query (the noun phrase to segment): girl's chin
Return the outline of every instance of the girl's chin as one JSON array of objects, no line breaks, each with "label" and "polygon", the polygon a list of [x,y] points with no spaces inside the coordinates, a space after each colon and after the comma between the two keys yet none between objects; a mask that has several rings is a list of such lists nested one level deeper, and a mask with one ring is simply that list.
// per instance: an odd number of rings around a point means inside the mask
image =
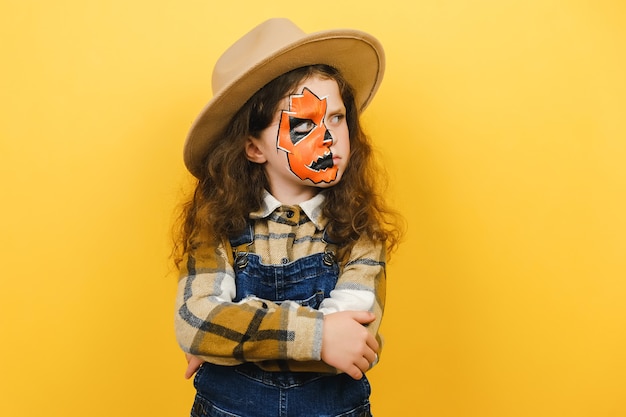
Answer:
[{"label": "girl's chin", "polygon": [[320,188],[329,188],[335,185],[340,182],[341,176],[339,175],[335,177],[335,178],[327,180],[323,180],[319,182],[314,182],[310,180],[305,180],[311,185]]}]

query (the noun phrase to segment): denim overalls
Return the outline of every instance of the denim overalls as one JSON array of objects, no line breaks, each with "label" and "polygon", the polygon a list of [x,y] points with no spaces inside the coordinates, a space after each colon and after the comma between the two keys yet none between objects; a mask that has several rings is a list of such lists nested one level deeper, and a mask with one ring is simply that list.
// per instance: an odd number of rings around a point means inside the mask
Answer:
[{"label": "denim overalls", "polygon": [[[190,417],[339,417],[371,417],[369,403],[370,387],[366,377],[358,381],[345,374],[332,375],[309,372],[267,372],[250,363],[232,367],[204,363],[197,373],[194,382],[197,393]],[[329,242],[324,232],[324,240],[327,244],[325,252],[310,255],[292,262],[287,262],[281,265],[262,265],[259,255],[248,253],[248,247],[254,240],[253,227],[251,223],[243,234],[230,240],[235,260],[234,267],[236,278],[236,302],[250,296],[254,296],[279,303],[286,300],[295,301],[302,305],[317,309],[324,298],[328,297],[337,282],[339,268],[334,255],[335,245]]]}]

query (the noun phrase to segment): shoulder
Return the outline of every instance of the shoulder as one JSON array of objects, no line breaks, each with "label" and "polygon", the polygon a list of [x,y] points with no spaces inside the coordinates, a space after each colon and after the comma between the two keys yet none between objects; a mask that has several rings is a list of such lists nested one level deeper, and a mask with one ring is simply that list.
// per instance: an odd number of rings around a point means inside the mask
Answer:
[{"label": "shoulder", "polygon": [[211,236],[202,236],[194,235],[189,239],[189,243],[187,247],[186,257],[193,259],[195,263],[204,267],[217,267],[227,260],[232,263],[232,251],[230,243],[228,239],[221,239]]},{"label": "shoulder", "polygon": [[384,264],[386,261],[386,247],[385,242],[374,240],[366,236],[362,236],[349,247],[345,248],[341,257],[345,262],[347,264],[355,262],[361,262],[365,261],[369,263]]}]

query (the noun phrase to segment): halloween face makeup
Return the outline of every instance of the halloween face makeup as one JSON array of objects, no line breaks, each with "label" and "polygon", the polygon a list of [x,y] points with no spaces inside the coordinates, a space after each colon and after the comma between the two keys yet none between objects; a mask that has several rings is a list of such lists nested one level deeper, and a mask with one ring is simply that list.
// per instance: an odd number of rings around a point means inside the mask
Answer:
[{"label": "halloween face makeup", "polygon": [[338,167],[333,162],[333,155],[330,148],[333,142],[333,137],[325,125],[325,118],[327,107],[327,98],[320,99],[305,86],[301,95],[292,95],[289,100],[289,110],[282,111],[278,132],[277,148],[287,153],[287,157],[291,171],[299,178],[303,180],[310,180],[314,183],[329,183],[336,179]]},{"label": "halloween face makeup", "polygon": [[263,164],[272,194],[284,202],[294,196],[311,197],[321,188],[327,188],[339,182],[348,164],[350,156],[350,142],[346,116],[346,110],[337,84],[334,80],[315,76],[305,80],[295,88],[296,93],[286,98],[277,114],[274,122],[263,130],[257,137],[250,137],[246,150],[249,160]]}]

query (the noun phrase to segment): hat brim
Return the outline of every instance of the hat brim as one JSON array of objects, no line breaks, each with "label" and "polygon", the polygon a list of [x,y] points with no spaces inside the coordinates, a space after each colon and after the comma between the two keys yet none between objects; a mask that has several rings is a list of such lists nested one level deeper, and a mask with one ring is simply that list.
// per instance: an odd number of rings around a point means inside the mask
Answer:
[{"label": "hat brim", "polygon": [[202,110],[194,122],[188,134],[184,147],[184,162],[189,171],[196,177],[200,177],[203,161],[207,154],[211,143],[222,135],[234,115],[255,93],[272,80],[289,71],[308,65],[325,64],[336,68],[354,89],[356,105],[362,110],[366,108],[375,94],[382,80],[385,62],[383,48],[377,39],[364,32],[346,29],[319,32],[307,35],[270,55],[252,66],[215,95]]}]

